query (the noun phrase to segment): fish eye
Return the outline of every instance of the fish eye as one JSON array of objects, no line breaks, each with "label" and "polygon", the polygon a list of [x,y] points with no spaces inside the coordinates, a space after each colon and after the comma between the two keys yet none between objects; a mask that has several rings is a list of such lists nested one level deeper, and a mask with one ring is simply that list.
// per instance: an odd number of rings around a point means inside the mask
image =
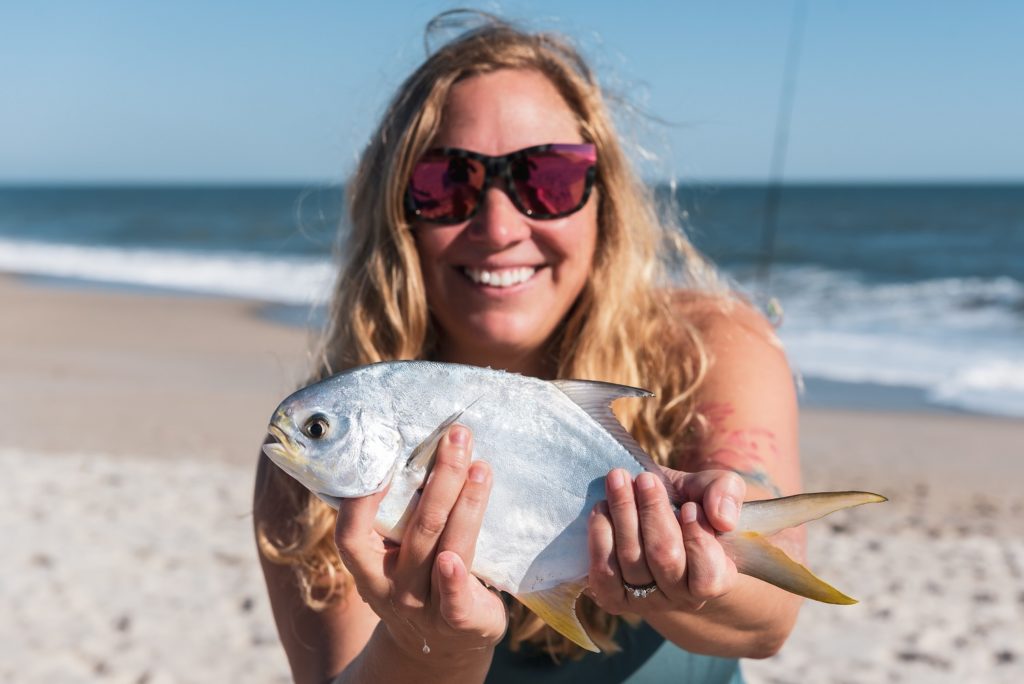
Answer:
[{"label": "fish eye", "polygon": [[321,414],[315,414],[309,418],[303,426],[302,431],[305,435],[313,439],[318,440],[324,438],[327,434],[330,426],[326,417]]}]

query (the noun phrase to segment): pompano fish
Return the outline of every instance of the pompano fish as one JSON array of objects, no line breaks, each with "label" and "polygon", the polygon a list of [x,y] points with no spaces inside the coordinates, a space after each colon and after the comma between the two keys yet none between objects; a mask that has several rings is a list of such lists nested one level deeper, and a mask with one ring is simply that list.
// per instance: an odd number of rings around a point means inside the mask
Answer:
[{"label": "pompano fish", "polygon": [[[335,509],[342,499],[365,496],[389,487],[375,522],[378,533],[400,544],[406,520],[414,509],[441,436],[454,421],[468,426],[474,434],[473,458],[486,460],[493,471],[493,486],[481,528],[471,572],[486,583],[511,594],[558,631],[587,650],[599,651],[576,618],[575,603],[586,584],[588,571],[587,522],[590,511],[605,495],[604,478],[612,468],[625,468],[633,477],[646,470],[664,478],[663,473],[616,419],[609,406],[616,398],[653,396],[645,390],[602,382],[571,380],[549,381],[473,366],[420,361],[400,361],[357,367],[304,388],[285,399],[273,414],[268,430],[273,439],[263,446],[266,456]],[[843,605],[856,602],[821,580],[764,537],[850,506],[886,500],[879,495],[863,492],[831,492],[744,503],[737,530],[717,537],[740,571],[805,597]]]}]

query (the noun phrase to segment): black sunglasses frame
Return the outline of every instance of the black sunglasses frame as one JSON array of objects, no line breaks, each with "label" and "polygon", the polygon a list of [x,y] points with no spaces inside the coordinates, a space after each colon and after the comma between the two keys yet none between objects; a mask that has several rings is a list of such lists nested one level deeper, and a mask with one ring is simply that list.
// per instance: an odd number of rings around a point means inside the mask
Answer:
[{"label": "black sunglasses frame", "polygon": [[[420,210],[416,208],[412,193],[412,182],[410,178],[405,197],[406,210],[410,220],[420,220],[433,223],[450,225],[470,220],[477,214],[484,200],[484,196],[496,177],[502,178],[505,182],[505,191],[519,212],[532,219],[549,220],[565,217],[577,212],[585,206],[593,189],[596,179],[596,146],[592,143],[554,143],[529,147],[500,156],[491,156],[459,148],[449,147],[432,148],[423,155],[437,154],[452,158],[466,158],[481,162],[484,167],[484,182],[477,195],[475,205],[471,212],[463,217],[441,218],[433,219],[422,217]],[[558,148],[594,148],[595,162],[587,169],[583,194],[578,204],[569,210],[555,213],[538,212],[527,209],[522,202],[516,187],[512,173],[512,166],[514,162],[523,160],[534,154],[546,152]]]}]

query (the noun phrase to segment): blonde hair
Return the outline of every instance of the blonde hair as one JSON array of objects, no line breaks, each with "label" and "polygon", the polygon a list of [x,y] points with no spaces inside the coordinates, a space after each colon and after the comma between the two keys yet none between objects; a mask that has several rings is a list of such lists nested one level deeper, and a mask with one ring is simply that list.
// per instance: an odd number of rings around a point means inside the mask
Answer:
[{"label": "blonde hair", "polygon": [[[385,360],[431,358],[437,339],[429,311],[415,243],[404,208],[404,195],[412,166],[434,138],[450,88],[462,79],[503,69],[535,70],[550,79],[578,119],[581,135],[597,147],[598,229],[596,249],[588,282],[548,344],[547,351],[556,377],[586,378],[650,388],[659,398],[620,407],[619,418],[658,463],[675,464],[696,416],[692,399],[709,363],[696,330],[679,314],[678,297],[668,286],[662,255],[675,259],[686,288],[715,290],[714,272],[675,226],[659,219],[652,193],[633,172],[616,134],[595,77],[577,51],[565,39],[548,33],[529,33],[487,14],[482,22],[439,48],[402,84],[369,143],[348,187],[351,229],[344,264],[335,287],[330,321],[320,348],[315,378],[355,366]],[[284,519],[258,520],[259,549],[269,561],[294,566],[304,601],[318,609],[344,596],[349,580],[332,541],[335,513],[296,482],[261,459],[257,492],[272,489],[283,498]],[[509,633],[513,650],[524,642],[536,643],[556,658],[579,655],[584,652],[516,603],[511,607]],[[618,621],[584,598],[580,602],[581,618],[597,645],[612,651]],[[452,13],[445,13],[430,25],[451,22]]]}]

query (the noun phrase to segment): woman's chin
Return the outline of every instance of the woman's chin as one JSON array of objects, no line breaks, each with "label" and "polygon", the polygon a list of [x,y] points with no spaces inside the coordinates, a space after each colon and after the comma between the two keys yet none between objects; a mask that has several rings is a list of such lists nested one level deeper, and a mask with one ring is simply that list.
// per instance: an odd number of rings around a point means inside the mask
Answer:
[{"label": "woman's chin", "polygon": [[523,367],[528,367],[530,372],[536,371],[533,367],[537,359],[543,357],[542,350],[547,338],[537,334],[538,325],[510,326],[506,323],[496,327],[479,325],[466,327],[456,336],[448,335],[445,346],[456,353],[452,355],[446,354],[447,360],[527,372]]}]

